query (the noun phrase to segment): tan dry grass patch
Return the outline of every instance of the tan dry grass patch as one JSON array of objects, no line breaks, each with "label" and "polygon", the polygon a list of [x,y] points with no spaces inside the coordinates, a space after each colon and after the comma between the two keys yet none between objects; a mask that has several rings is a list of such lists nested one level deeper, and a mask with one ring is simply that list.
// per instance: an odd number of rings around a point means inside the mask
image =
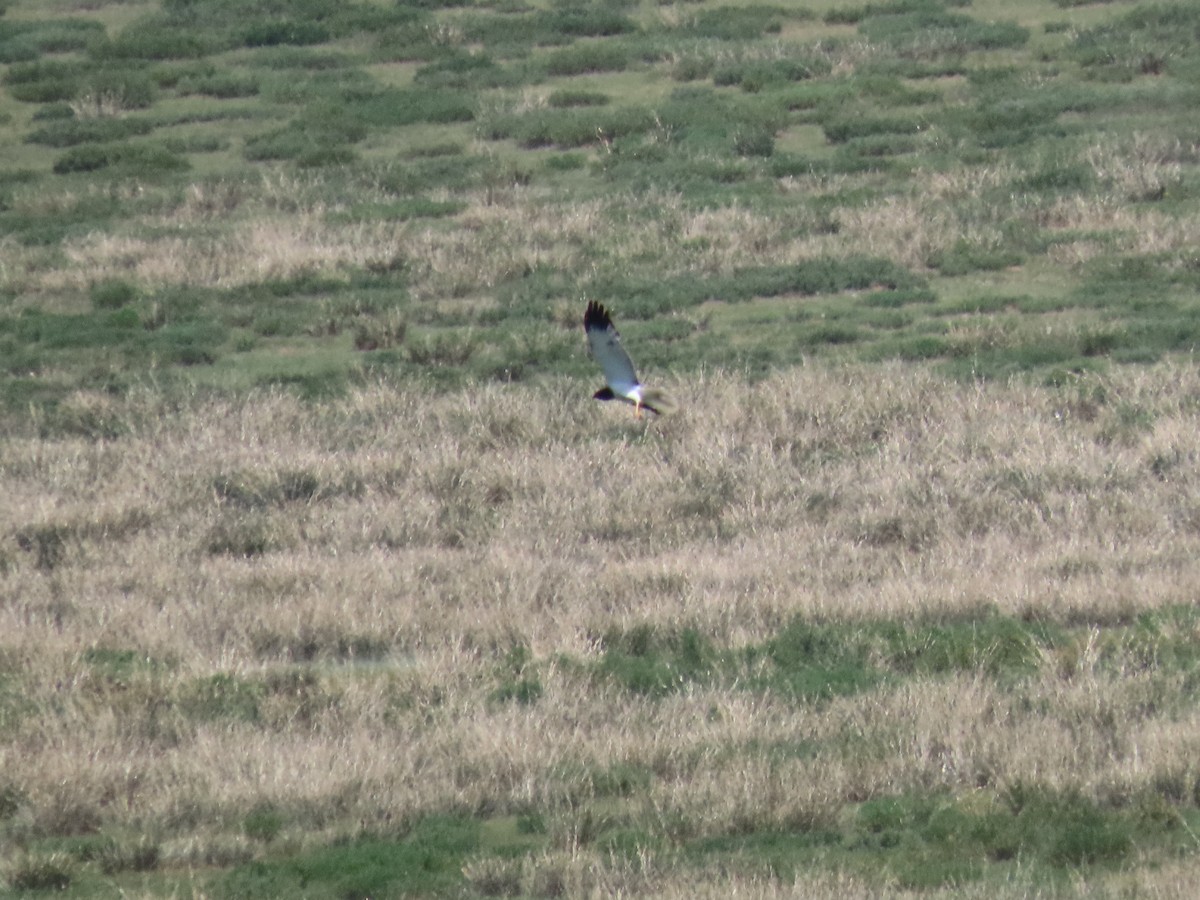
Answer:
[{"label": "tan dry grass patch", "polygon": [[1136,133],[1131,136],[1106,140],[1093,145],[1084,152],[1084,159],[1092,168],[1098,181],[1112,189],[1122,199],[1128,202],[1138,202],[1159,199],[1179,186],[1182,174],[1181,158],[1189,154],[1179,139],[1141,133]]},{"label": "tan dry grass patch", "polygon": [[403,226],[386,222],[331,224],[325,220],[325,211],[320,208],[278,219],[261,217],[223,229],[221,235],[201,235],[144,237],[94,232],[63,247],[72,267],[59,272],[54,287],[72,287],[81,290],[96,280],[131,276],[147,286],[182,284],[228,287],[307,274],[333,274],[343,267],[360,267],[392,260],[404,251]]},{"label": "tan dry grass patch", "polygon": [[[1083,409],[1090,388],[950,384],[918,368],[794,370],[751,387],[730,376],[705,376],[701,388],[712,404],[692,405],[671,421],[638,424],[571,384],[487,386],[438,397],[379,384],[330,403],[306,403],[281,392],[190,400],[163,416],[152,393],[112,399],[105,413],[123,425],[115,441],[3,437],[0,522],[0,659],[32,710],[9,721],[0,748],[6,775],[29,793],[29,815],[40,822],[155,823],[173,834],[208,829],[265,799],[302,813],[312,830],[351,820],[380,824],[427,811],[516,812],[540,804],[563,813],[562,834],[571,833],[570,804],[589,798],[589,773],[624,764],[653,774],[646,807],[626,798],[627,814],[681,820],[696,834],[720,834],[738,819],[792,825],[830,815],[842,803],[908,789],[994,790],[1030,778],[1109,798],[1195,782],[1193,721],[1163,701],[1181,688],[1155,671],[1108,671],[1086,644],[1049,651],[1016,693],[977,673],[913,679],[820,704],[696,683],[656,701],[588,673],[602,654],[597,638],[610,629],[693,627],[724,648],[768,641],[796,615],[829,623],[973,616],[988,610],[1101,630],[1149,611],[1194,600],[1200,533],[1187,486],[1200,479],[1200,459],[1190,451],[1200,387],[1195,369],[1179,364],[1097,377],[1107,398]],[[249,559],[209,550],[204,537],[215,524],[249,511],[287,539]],[[257,712],[190,712],[185,698],[216,674],[257,690]],[[541,693],[532,704],[497,699],[513,647],[525,647]],[[68,546],[48,569],[17,541],[30,528],[62,529]],[[308,473],[317,491],[294,499],[273,488],[287,471]],[[231,476],[265,489],[243,501],[215,485]],[[218,836],[170,851],[196,858],[222,849]],[[788,763],[770,749],[807,743],[814,754]],[[1146,411],[1144,428],[1121,423],[1121,404]],[[125,672],[91,651],[135,653]]]},{"label": "tan dry grass patch", "polygon": [[1083,263],[1101,253],[1112,253],[1114,248],[1119,252],[1149,254],[1190,252],[1200,235],[1200,219],[1195,216],[1178,216],[1157,209],[1130,205],[1126,199],[1117,197],[1103,198],[1070,196],[1058,198],[1038,214],[1039,225],[1048,230],[1103,232],[1109,240],[1101,242],[1087,237],[1053,245],[1049,251],[1052,261],[1073,264]]}]

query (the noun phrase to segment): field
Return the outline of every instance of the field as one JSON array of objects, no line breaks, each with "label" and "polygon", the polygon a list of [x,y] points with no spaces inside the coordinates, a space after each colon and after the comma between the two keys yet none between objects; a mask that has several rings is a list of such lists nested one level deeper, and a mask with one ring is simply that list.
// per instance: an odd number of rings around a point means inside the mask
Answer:
[{"label": "field", "polygon": [[[82,897],[1192,897],[1200,871],[1200,374],[1192,355],[1200,335],[1200,9],[1184,3],[893,0],[887,3],[421,2],[9,0],[0,22],[0,894]],[[681,400],[681,412],[657,419],[589,399],[602,382],[579,327],[587,300],[609,304],[642,375]]]}]

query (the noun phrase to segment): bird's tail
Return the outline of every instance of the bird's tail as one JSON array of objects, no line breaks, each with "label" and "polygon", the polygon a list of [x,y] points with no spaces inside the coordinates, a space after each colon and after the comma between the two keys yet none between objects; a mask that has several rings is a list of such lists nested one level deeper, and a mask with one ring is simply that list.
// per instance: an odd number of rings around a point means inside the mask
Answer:
[{"label": "bird's tail", "polygon": [[656,388],[644,388],[642,394],[642,407],[660,415],[668,415],[677,411],[680,407],[671,394],[664,390]]}]

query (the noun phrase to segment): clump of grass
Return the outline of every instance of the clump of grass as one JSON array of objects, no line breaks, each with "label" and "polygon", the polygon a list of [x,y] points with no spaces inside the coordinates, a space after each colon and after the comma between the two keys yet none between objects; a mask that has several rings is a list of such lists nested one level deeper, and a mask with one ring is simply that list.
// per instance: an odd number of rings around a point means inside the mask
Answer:
[{"label": "clump of grass", "polygon": [[203,721],[209,721],[226,719],[238,721],[253,722],[259,720],[262,689],[258,684],[230,675],[218,674],[208,678],[200,679],[181,689],[179,701],[182,710],[186,716]]},{"label": "clump of grass", "polygon": [[85,69],[82,63],[39,59],[29,62],[12,64],[4,74],[4,83],[15,100],[32,103],[50,103],[56,101],[68,101],[74,99],[82,88]]},{"label": "clump of grass", "polygon": [[115,38],[93,46],[92,53],[101,60],[166,60],[197,59],[216,49],[217,45],[209,31],[193,28],[182,28],[168,17],[151,15],[122,30]]},{"label": "clump of grass", "polygon": [[528,148],[553,146],[567,149],[607,142],[647,131],[656,125],[654,114],[649,110],[631,107],[605,107],[542,109],[521,113],[500,113],[491,115],[480,122],[481,135],[491,140],[511,139]]},{"label": "clump of grass", "polygon": [[162,853],[160,844],[154,840],[143,839],[132,843],[115,843],[100,855],[99,865],[101,872],[109,876],[124,872],[148,872],[156,870],[160,865]]},{"label": "clump of grass", "polygon": [[685,24],[684,31],[700,37],[731,41],[746,40],[761,37],[766,34],[777,34],[782,30],[784,20],[793,16],[804,18],[810,15],[805,11],[788,14],[778,7],[764,6],[746,7],[724,7],[703,10]]},{"label": "clump of grass", "polygon": [[1149,5],[1129,11],[1119,19],[1081,31],[1074,38],[1071,49],[1075,59],[1101,77],[1109,79],[1126,80],[1145,74],[1160,74],[1177,61],[1195,60],[1195,47],[1186,37],[1196,25],[1196,12],[1188,8]]},{"label": "clump of grass", "polygon": [[525,644],[516,644],[510,649],[505,658],[498,667],[498,676],[500,683],[492,692],[489,699],[494,703],[507,703],[514,702],[523,706],[535,704],[543,695],[544,689],[532,663],[532,655]]},{"label": "clump of grass", "polygon": [[868,7],[868,14],[858,22],[858,32],[870,41],[889,45],[902,55],[926,58],[977,50],[1023,47],[1029,37],[1029,30],[1012,22],[982,22],[970,16],[951,12],[932,4],[916,4],[911,8],[893,12],[880,7]]},{"label": "clump of grass", "polygon": [[433,893],[443,893],[458,888],[463,881],[462,866],[466,859],[479,846],[479,829],[475,823],[460,819],[431,817],[420,822],[401,840],[366,837],[322,849],[299,859],[257,863],[235,869],[224,878],[220,889],[236,895],[287,894],[317,886],[339,896],[370,896],[398,888]]},{"label": "clump of grass", "polygon": [[735,132],[733,142],[734,150],[738,155],[746,157],[771,157],[775,150],[775,134],[767,128],[742,128]]},{"label": "clump of grass", "polygon": [[555,108],[562,108],[607,105],[610,101],[610,97],[603,92],[575,89],[564,89],[551,92],[547,98],[548,106]]},{"label": "clump of grass", "polygon": [[53,147],[67,147],[85,143],[99,143],[122,140],[131,136],[148,134],[152,129],[151,123],[143,119],[130,118],[114,119],[80,119],[72,118],[55,120],[29,133],[26,139],[30,142]]},{"label": "clump of grass", "polygon": [[56,856],[49,857],[30,857],[16,865],[8,876],[7,880],[10,888],[15,891],[32,892],[65,891],[71,886],[73,878],[70,870],[63,860]]},{"label": "clump of grass", "polygon": [[260,803],[244,817],[242,824],[243,833],[253,840],[269,845],[278,835],[285,825],[285,817],[271,803]]},{"label": "clump of grass", "polygon": [[122,279],[107,279],[93,284],[90,289],[90,297],[94,308],[109,310],[120,309],[136,300],[138,296],[138,291],[135,285]]},{"label": "clump of grass", "polygon": [[548,56],[545,63],[547,73],[552,76],[562,77],[580,75],[588,73],[623,71],[630,63],[629,55],[622,47],[599,44],[580,44],[553,53]]},{"label": "clump of grass", "polygon": [[303,166],[315,166],[343,163],[354,157],[349,145],[361,142],[367,136],[367,128],[358,120],[339,111],[328,109],[317,115],[307,115],[287,126],[257,136],[246,141],[244,152],[248,160],[293,160]]},{"label": "clump of grass", "polygon": [[64,174],[112,169],[126,172],[137,171],[144,175],[179,172],[191,167],[187,159],[172,151],[164,144],[159,142],[134,143],[118,142],[114,143],[83,143],[72,147],[56,159],[52,170],[57,174]]},{"label": "clump of grass", "polygon": [[676,634],[659,632],[651,626],[638,626],[626,632],[610,631],[599,640],[604,655],[598,672],[616,680],[633,693],[656,696],[683,689],[689,684],[706,679],[713,671],[716,661],[716,652],[708,640],[694,630],[686,629]]},{"label": "clump of grass", "polygon": [[73,530],[68,526],[49,524],[24,529],[18,532],[16,538],[19,549],[34,555],[34,563],[37,570],[46,573],[52,572],[62,564],[66,555],[68,541],[73,535]]},{"label": "clump of grass", "polygon": [[238,558],[251,558],[261,556],[274,550],[281,546],[279,530],[271,519],[262,514],[244,513],[223,517],[210,528],[204,540],[204,548],[209,555],[223,555]]}]

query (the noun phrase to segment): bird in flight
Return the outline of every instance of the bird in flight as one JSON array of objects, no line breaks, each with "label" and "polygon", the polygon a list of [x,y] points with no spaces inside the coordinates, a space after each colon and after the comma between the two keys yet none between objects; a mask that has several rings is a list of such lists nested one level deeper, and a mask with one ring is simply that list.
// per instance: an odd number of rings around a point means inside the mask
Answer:
[{"label": "bird in flight", "polygon": [[618,400],[634,405],[635,417],[640,417],[643,409],[660,415],[675,411],[677,406],[671,397],[660,389],[648,388],[639,382],[632,362],[621,344],[619,335],[605,307],[596,301],[589,301],[584,314],[584,327],[591,355],[598,361],[605,375],[606,386],[593,395],[594,399],[605,401]]}]

